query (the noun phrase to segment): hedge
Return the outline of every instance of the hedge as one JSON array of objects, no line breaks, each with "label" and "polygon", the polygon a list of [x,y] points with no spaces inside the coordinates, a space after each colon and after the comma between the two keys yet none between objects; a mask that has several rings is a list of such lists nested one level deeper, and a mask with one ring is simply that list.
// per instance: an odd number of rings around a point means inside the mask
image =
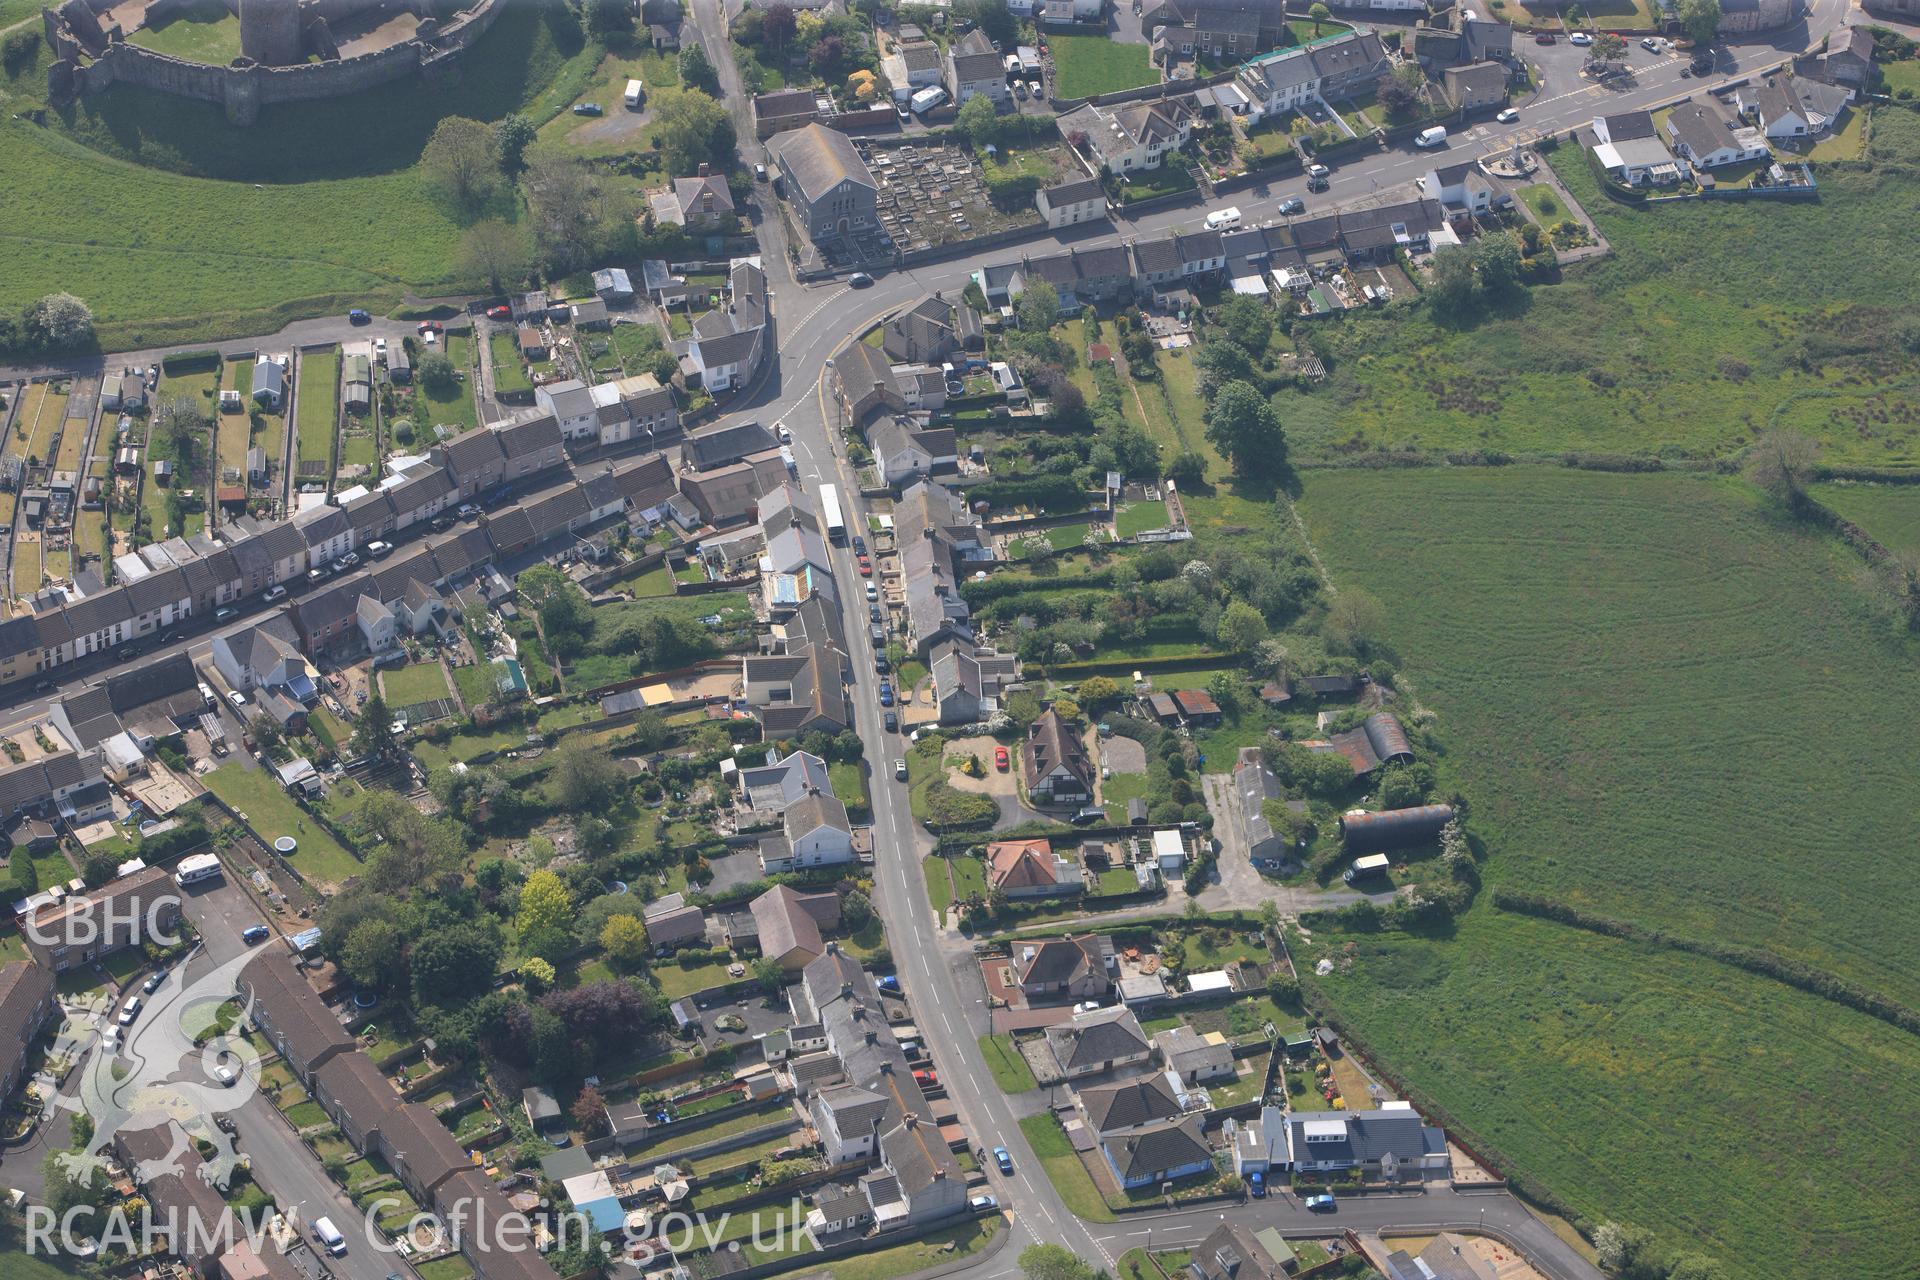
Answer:
[{"label": "hedge", "polygon": [[168,374],[181,374],[219,368],[222,359],[219,351],[211,349],[197,349],[171,353],[162,358],[161,365]]},{"label": "hedge", "polygon": [[1035,476],[1026,478],[991,481],[972,487],[966,495],[971,503],[985,502],[995,510],[1019,506],[1044,507],[1051,511],[1078,511],[1086,508],[1087,494],[1071,476]]},{"label": "hedge", "polygon": [[1611,937],[1651,944],[1714,960],[1781,982],[1807,993],[1853,1009],[1915,1035],[1920,1035],[1920,1012],[1865,989],[1833,973],[1753,947],[1684,937],[1622,920],[1586,912],[1537,894],[1497,888],[1491,898],[1498,909],[1543,919]]},{"label": "hedge", "polygon": [[1060,578],[1039,579],[1008,574],[996,574],[980,580],[969,579],[960,585],[961,598],[975,608],[1002,598],[1035,591],[1052,591],[1067,587],[1075,589],[1107,589],[1113,586],[1113,574],[1111,568]]}]

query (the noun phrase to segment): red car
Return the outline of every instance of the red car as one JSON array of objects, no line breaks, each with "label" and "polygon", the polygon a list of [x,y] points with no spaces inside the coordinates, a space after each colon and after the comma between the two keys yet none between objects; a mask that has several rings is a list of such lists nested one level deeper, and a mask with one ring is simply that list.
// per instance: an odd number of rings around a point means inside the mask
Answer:
[{"label": "red car", "polygon": [[436,321],[423,321],[417,326],[417,332],[423,335],[430,332],[445,333],[445,325]]},{"label": "red car", "polygon": [[996,746],[995,751],[995,766],[1000,771],[1007,771],[1009,767],[1009,754],[1006,746]]},{"label": "red car", "polygon": [[499,305],[489,308],[486,312],[487,318],[494,320],[507,320],[511,318],[511,312],[509,306]]},{"label": "red car", "polygon": [[868,557],[863,555],[858,558],[858,567],[859,573],[863,576],[871,576],[872,570],[871,563]]},{"label": "red car", "polygon": [[916,1082],[924,1088],[938,1087],[938,1081],[937,1072],[931,1069],[915,1070],[913,1074]]},{"label": "red car", "polygon": [[1556,43],[1556,37],[1551,32],[1540,32],[1535,34],[1534,39],[1535,43],[1541,45],[1552,45]]}]

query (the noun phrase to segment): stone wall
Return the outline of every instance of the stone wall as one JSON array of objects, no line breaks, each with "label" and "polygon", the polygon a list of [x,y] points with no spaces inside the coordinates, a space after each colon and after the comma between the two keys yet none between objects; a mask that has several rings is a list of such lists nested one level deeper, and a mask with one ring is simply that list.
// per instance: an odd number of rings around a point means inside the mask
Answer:
[{"label": "stone wall", "polygon": [[102,91],[115,84],[129,84],[222,105],[230,122],[251,125],[262,106],[333,98],[356,93],[424,71],[430,73],[446,65],[486,32],[511,0],[482,0],[444,26],[424,22],[417,38],[359,57],[281,67],[263,66],[241,58],[228,67],[189,61],[117,41],[90,61],[83,60],[82,44],[55,10],[43,10],[43,19],[58,59],[49,69],[49,93],[55,103]]}]

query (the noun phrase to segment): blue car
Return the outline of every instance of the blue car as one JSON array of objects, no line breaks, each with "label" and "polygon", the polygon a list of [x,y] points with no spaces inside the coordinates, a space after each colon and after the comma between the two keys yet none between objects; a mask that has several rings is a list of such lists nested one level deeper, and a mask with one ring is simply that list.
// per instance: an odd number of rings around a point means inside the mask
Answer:
[{"label": "blue car", "polygon": [[363,309],[356,308],[347,313],[351,324],[359,325],[371,323],[371,315]]},{"label": "blue car", "polygon": [[1011,1175],[1013,1171],[1013,1165],[1009,1151],[1003,1146],[996,1146],[993,1150],[993,1156],[1000,1172],[1004,1175]]},{"label": "blue car", "polygon": [[894,696],[891,690],[883,687],[880,691],[879,696],[880,705],[884,708],[888,708],[894,706]]},{"label": "blue car", "polygon": [[1263,1172],[1251,1172],[1248,1178],[1248,1183],[1252,1198],[1258,1199],[1266,1197],[1267,1191]]},{"label": "blue car", "polygon": [[883,991],[896,992],[900,990],[899,980],[896,975],[887,975],[880,978],[877,983],[878,988]]},{"label": "blue car", "polygon": [[244,942],[251,945],[265,941],[269,937],[270,931],[266,925],[255,925],[244,930],[241,936]]}]

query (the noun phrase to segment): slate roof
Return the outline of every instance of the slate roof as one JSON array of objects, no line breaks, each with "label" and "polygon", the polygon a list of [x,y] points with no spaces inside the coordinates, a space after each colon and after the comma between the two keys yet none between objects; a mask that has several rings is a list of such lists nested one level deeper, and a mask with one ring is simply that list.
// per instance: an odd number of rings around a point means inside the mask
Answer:
[{"label": "slate roof", "polygon": [[1031,985],[1049,985],[1076,981],[1089,974],[1105,975],[1113,952],[1112,940],[1104,934],[1089,934],[1075,938],[1071,937],[1017,942],[1014,948],[1015,967],[1021,983]]},{"label": "slate roof", "polygon": [[1077,1092],[1081,1106],[1095,1132],[1100,1133],[1174,1119],[1183,1113],[1181,1103],[1161,1072],[1114,1083],[1083,1087]]},{"label": "slate roof", "polygon": [[1199,1118],[1188,1118],[1144,1129],[1135,1134],[1108,1140],[1105,1145],[1121,1175],[1129,1180],[1210,1160],[1213,1153],[1203,1137]]},{"label": "slate roof", "polygon": [[269,946],[242,969],[240,984],[287,1044],[289,1057],[303,1074],[333,1054],[354,1049],[355,1043],[295,965],[290,954],[279,946]]},{"label": "slate roof", "polygon": [[771,144],[780,161],[789,170],[800,189],[799,194],[809,201],[818,199],[844,180],[878,190],[868,167],[851,140],[843,133],[811,122],[801,129],[778,135]]},{"label": "slate roof", "polygon": [[1069,1073],[1145,1053],[1150,1045],[1132,1010],[1117,1006],[1074,1016],[1069,1022],[1050,1025],[1044,1033],[1060,1066]]}]

